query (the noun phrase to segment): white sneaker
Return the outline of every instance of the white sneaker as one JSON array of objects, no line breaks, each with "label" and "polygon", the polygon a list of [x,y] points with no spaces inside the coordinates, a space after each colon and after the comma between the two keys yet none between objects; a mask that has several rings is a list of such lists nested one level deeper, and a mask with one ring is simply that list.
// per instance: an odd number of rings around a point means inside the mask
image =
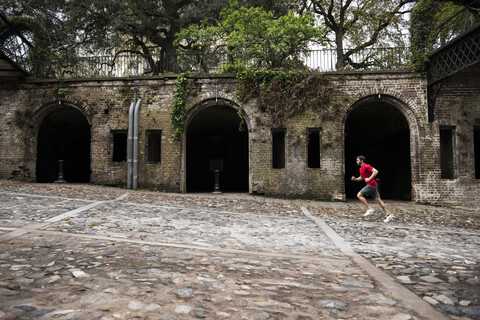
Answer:
[{"label": "white sneaker", "polygon": [[364,215],[365,217],[368,216],[374,212],[374,210],[375,209],[371,208],[367,210]]},{"label": "white sneaker", "polygon": [[389,214],[384,220],[384,222],[388,222],[393,219],[394,215],[393,214]]}]

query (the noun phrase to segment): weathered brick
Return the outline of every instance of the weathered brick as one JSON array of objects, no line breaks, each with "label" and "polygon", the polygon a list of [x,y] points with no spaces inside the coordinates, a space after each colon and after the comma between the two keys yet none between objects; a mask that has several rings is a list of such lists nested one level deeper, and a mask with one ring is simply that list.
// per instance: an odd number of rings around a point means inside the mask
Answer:
[{"label": "weathered brick", "polygon": [[[392,103],[405,117],[409,125],[412,192],[412,200],[437,204],[478,205],[480,201],[480,181],[474,176],[473,127],[480,125],[480,71],[475,67],[448,80],[440,91],[435,108],[435,121],[428,123],[427,114],[426,81],[424,75],[408,72],[326,74],[334,90],[328,106],[319,106],[284,121],[283,126],[286,130],[286,169],[271,169],[271,125],[267,115],[259,111],[255,101],[241,104],[236,95],[237,79],[226,77],[208,77],[195,79],[193,84],[196,89],[189,97],[186,114],[187,122],[195,115],[196,109],[208,100],[229,101],[229,105],[235,108],[241,107],[245,115],[249,136],[249,191],[271,195],[345,200],[344,124],[349,113],[362,99],[378,96],[381,103]],[[185,145],[182,139],[173,141],[169,112],[173,103],[176,83],[174,76],[155,79],[113,79],[82,81],[31,81],[3,86],[0,90],[0,178],[35,181],[37,133],[44,117],[61,103],[75,107],[83,113],[91,126],[91,184],[126,185],[127,163],[112,163],[113,144],[111,130],[128,130],[128,112],[135,88],[143,102],[140,113],[139,158],[139,186],[179,192],[185,191]],[[440,148],[439,129],[441,125],[455,126],[455,179],[442,180],[439,159]],[[146,130],[162,130],[162,162],[158,164],[146,163],[144,157]],[[307,167],[307,128],[321,128],[321,165],[317,170]],[[55,92],[60,87],[68,89],[65,97],[59,97]]]}]

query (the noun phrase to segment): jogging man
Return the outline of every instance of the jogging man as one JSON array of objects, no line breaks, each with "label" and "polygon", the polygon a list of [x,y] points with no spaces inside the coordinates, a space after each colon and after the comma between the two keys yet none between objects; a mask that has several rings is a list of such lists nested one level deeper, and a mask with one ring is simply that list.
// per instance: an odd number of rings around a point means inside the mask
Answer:
[{"label": "jogging man", "polygon": [[370,196],[375,199],[385,213],[386,217],[383,222],[388,222],[395,216],[390,213],[381,199],[378,190],[378,185],[374,178],[378,174],[378,170],[377,170],[370,165],[365,163],[366,159],[364,156],[356,156],[356,162],[359,167],[360,175],[359,177],[352,176],[351,181],[360,181],[364,180],[367,185],[363,188],[360,191],[357,195],[358,199],[366,206],[367,210],[364,215],[365,217],[373,213],[374,209],[370,207],[365,197]]}]

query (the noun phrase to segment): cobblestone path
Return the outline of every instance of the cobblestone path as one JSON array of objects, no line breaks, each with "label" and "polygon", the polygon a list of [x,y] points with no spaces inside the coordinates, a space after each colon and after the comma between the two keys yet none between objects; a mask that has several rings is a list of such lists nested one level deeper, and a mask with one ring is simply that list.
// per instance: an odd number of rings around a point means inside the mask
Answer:
[{"label": "cobblestone path", "polygon": [[334,203],[283,200],[235,194],[168,194],[89,185],[49,184],[34,184],[0,181],[0,319],[374,319],[480,319],[479,261],[480,219],[478,213],[462,209],[444,209],[408,203],[387,202],[397,217],[386,225],[378,213],[364,219],[358,202]]}]

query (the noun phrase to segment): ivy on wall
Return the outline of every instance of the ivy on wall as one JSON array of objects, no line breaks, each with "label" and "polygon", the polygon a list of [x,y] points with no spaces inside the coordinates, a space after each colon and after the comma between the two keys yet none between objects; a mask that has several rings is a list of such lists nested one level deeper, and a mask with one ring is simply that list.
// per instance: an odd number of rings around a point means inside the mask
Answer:
[{"label": "ivy on wall", "polygon": [[304,71],[284,71],[263,70],[259,71],[245,71],[236,75],[239,81],[237,89],[237,95],[242,102],[246,102],[251,99],[258,99],[258,106],[261,111],[269,114],[273,126],[278,126],[282,124],[283,119],[295,116],[303,112],[308,108],[314,108],[327,105],[329,101],[332,89],[327,80],[321,73]]},{"label": "ivy on wall", "polygon": [[[319,107],[326,106],[329,102],[332,89],[327,79],[321,73],[304,71],[278,71],[270,70],[252,71],[248,70],[237,74],[238,83],[237,88],[237,95],[241,102],[246,102],[251,99],[257,99],[257,105],[261,112],[269,113],[272,126],[280,126],[285,118],[289,118],[302,113],[308,108],[314,109]],[[177,77],[175,97],[173,106],[170,112],[171,121],[173,128],[173,138],[178,141],[184,129],[186,102],[187,98],[190,93],[190,87],[188,81],[187,74],[184,73]],[[243,130],[244,122],[241,107],[237,113],[240,119],[239,131]]]},{"label": "ivy on wall", "polygon": [[172,110],[170,111],[171,121],[174,130],[173,134],[173,138],[178,141],[183,131],[184,127],[185,115],[186,101],[188,94],[189,96],[190,89],[188,84],[188,80],[186,74],[182,74],[177,77],[175,98]]}]

